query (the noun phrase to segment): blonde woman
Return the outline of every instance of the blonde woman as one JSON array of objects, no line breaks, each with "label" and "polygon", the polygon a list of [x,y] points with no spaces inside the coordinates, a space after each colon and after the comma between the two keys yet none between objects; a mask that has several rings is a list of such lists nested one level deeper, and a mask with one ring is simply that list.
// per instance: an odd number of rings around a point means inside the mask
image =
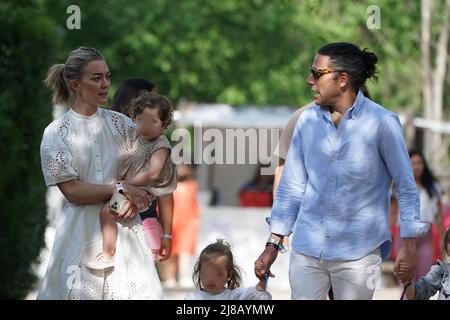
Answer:
[{"label": "blonde woman", "polygon": [[[103,56],[96,49],[81,47],[71,52],[65,63],[52,66],[45,82],[53,91],[53,103],[71,106],[69,111],[61,118],[52,122],[45,130],[41,145],[41,157],[43,173],[47,186],[57,185],[68,201],[63,211],[61,222],[57,229],[50,262],[37,299],[162,299],[162,288],[153,261],[150,248],[137,212],[149,204],[151,195],[125,181],[120,185],[116,184],[119,159],[132,145],[136,137],[136,126],[130,119],[119,113],[98,107],[106,103],[110,85],[110,70]],[[95,272],[86,268],[86,262],[93,259],[102,247],[102,238],[99,220],[99,214],[102,203],[108,200],[115,191],[121,191],[130,200],[119,216],[118,233],[115,264],[114,268]]]}]

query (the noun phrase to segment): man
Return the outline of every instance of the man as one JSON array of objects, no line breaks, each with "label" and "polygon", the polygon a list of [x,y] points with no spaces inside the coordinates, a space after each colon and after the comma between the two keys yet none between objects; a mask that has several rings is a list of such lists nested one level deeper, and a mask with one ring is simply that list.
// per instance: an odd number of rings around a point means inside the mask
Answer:
[{"label": "man", "polygon": [[313,90],[315,106],[303,110],[296,125],[274,202],[271,219],[271,235],[263,252],[255,263],[255,275],[261,279],[267,275],[274,276],[269,269],[275,260],[282,240],[293,231],[292,248],[289,273],[293,299],[323,299],[332,285],[335,299],[372,299],[375,286],[376,275],[380,273],[381,259],[388,256],[391,246],[391,240],[388,226],[389,190],[392,179],[396,182],[401,218],[401,237],[405,239],[394,266],[397,271],[401,260],[409,266],[408,272],[402,273],[400,281],[411,281],[415,270],[415,238],[428,230],[429,225],[420,222],[419,199],[402,133],[402,129],[397,116],[364,96],[360,88],[368,78],[375,77],[377,58],[375,54],[360,49],[349,43],[332,43],[320,48],[314,59],[307,82]]}]

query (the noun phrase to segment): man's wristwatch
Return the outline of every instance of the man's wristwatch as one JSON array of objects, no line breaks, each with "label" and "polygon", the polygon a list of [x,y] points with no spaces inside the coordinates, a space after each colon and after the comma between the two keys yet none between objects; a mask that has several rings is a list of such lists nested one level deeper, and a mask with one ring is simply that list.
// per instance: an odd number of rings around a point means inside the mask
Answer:
[{"label": "man's wristwatch", "polygon": [[271,246],[275,248],[279,251],[282,249],[282,239],[278,240],[270,236],[266,243],[266,247],[269,246]]},{"label": "man's wristwatch", "polygon": [[116,185],[117,192],[120,192],[118,193],[124,194],[124,188],[122,182],[117,182]]}]

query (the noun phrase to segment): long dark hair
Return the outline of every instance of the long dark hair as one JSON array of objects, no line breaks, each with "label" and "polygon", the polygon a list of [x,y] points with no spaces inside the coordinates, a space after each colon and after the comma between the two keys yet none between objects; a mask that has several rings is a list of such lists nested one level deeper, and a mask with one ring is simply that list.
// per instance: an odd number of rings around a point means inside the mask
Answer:
[{"label": "long dark hair", "polygon": [[436,183],[437,185],[438,181],[433,174],[428,165],[425,159],[425,158],[421,152],[417,150],[410,150],[409,153],[409,157],[415,156],[415,155],[419,156],[422,160],[424,165],[424,169],[422,174],[419,179],[421,183],[425,189],[430,198],[434,196],[440,196],[439,192],[436,188]]},{"label": "long dark hair", "polygon": [[119,112],[128,116],[130,115],[130,101],[138,96],[141,91],[148,91],[150,92],[155,89],[155,85],[152,83],[144,79],[129,79],[124,81],[118,89],[115,94],[113,100],[111,109]]}]

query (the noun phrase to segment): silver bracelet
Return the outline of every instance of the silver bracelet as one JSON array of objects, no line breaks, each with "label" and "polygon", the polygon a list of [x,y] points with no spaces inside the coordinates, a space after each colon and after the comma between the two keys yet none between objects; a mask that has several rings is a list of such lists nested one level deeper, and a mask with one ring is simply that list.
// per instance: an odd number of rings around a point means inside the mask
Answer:
[{"label": "silver bracelet", "polygon": [[172,234],[168,233],[164,233],[162,236],[162,238],[168,239],[172,239]]}]

